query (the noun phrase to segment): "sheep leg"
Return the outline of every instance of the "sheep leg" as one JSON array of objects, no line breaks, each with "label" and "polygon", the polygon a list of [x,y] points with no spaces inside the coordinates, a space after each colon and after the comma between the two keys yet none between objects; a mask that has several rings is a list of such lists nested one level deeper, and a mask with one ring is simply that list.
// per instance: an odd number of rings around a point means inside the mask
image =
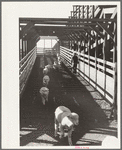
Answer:
[{"label": "sheep leg", "polygon": [[68,142],[70,146],[72,146],[72,144],[73,146],[71,137],[72,135],[73,128],[72,126],[71,130],[68,131]]},{"label": "sheep leg", "polygon": [[59,129],[60,131],[60,139],[64,137],[64,130],[62,125],[61,124]]},{"label": "sheep leg", "polygon": [[44,106],[45,104],[45,99],[42,95],[42,102]]},{"label": "sheep leg", "polygon": [[55,132],[54,134],[56,138],[57,135],[58,129],[58,120],[57,122],[56,118],[54,118],[54,122]]}]

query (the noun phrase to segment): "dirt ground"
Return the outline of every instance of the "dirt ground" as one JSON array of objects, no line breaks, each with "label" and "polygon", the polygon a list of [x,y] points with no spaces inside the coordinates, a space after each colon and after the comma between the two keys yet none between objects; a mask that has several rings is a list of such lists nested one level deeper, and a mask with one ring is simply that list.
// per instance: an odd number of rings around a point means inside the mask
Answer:
[{"label": "dirt ground", "polygon": [[63,138],[64,139],[59,139],[59,137],[54,138],[54,112],[57,107],[62,105],[68,107],[71,111],[79,114],[80,119],[80,123],[75,129],[72,135],[73,144],[77,146],[79,145],[88,146],[100,146],[104,138],[109,135],[117,136],[117,124],[116,120],[108,120],[107,118],[110,113],[110,106],[95,89],[80,77],[75,75],[62,64],[61,68],[58,70],[53,70],[49,73],[50,81],[48,88],[49,88],[49,102],[44,106],[42,105],[41,98],[39,92],[40,88],[44,85],[42,85],[43,72],[42,74],[43,67],[49,63],[54,62],[54,58],[52,56],[48,56],[42,57],[43,56],[38,56],[35,63],[28,81],[24,92],[20,100],[20,146],[64,146],[68,145],[67,137]]}]

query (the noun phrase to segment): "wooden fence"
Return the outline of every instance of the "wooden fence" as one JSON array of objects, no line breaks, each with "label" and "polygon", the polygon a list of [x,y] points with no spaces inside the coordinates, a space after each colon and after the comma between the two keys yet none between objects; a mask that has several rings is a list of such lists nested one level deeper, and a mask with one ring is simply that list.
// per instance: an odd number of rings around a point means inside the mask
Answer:
[{"label": "wooden fence", "polygon": [[[78,54],[79,58],[79,62],[77,70],[78,74],[84,78],[86,80],[97,90],[112,104],[113,104],[116,92],[115,87],[116,81],[116,63],[109,62],[107,61],[103,61],[102,59],[98,58],[95,60],[95,57],[91,56],[81,53],[75,51]],[[74,53],[74,51],[67,48],[60,46],[60,53],[62,61],[69,67],[71,67],[71,59]]]},{"label": "wooden fence", "polygon": [[23,91],[27,81],[30,74],[36,58],[36,54],[37,48],[35,47],[19,62],[19,74],[20,88],[20,95],[21,95]]},{"label": "wooden fence", "polygon": [[38,46],[37,51],[37,55],[44,55],[42,54],[48,55],[52,55],[56,54],[56,50],[55,50],[52,48],[39,48]]}]

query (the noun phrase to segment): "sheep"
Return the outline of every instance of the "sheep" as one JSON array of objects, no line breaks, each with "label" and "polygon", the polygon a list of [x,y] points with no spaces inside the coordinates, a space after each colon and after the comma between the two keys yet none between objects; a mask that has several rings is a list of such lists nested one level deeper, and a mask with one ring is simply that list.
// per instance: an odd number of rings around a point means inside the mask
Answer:
[{"label": "sheep", "polygon": [[79,123],[79,115],[73,112],[73,114],[70,110],[70,109],[64,106],[60,106],[57,108],[56,109],[54,115],[55,113],[55,118],[54,123],[55,121],[54,125],[55,123],[54,127],[55,125],[55,136],[57,136],[58,129],[59,127],[60,134],[60,138],[63,138],[64,136],[64,131],[65,129],[68,130],[68,141],[70,146],[74,144],[72,144],[71,134],[72,136],[72,131],[74,131],[74,125],[78,125]]},{"label": "sheep", "polygon": [[50,71],[53,67],[54,66],[49,64],[44,67],[47,68],[49,72],[50,72]]},{"label": "sheep", "polygon": [[57,70],[60,68],[60,64],[58,62],[54,61],[53,67],[56,71]]},{"label": "sheep", "polygon": [[43,74],[45,75],[49,74],[47,73],[49,72],[47,67],[43,69]]},{"label": "sheep", "polygon": [[40,92],[42,100],[43,105],[45,105],[45,102],[48,102],[49,89],[46,87],[42,87],[39,92]]},{"label": "sheep", "polygon": [[43,78],[43,84],[46,88],[48,86],[50,79],[48,75],[45,75]]},{"label": "sheep", "polygon": [[109,148],[113,148],[113,149],[118,147],[119,146],[119,142],[118,138],[114,137],[116,136],[111,136],[109,135],[107,136],[106,136],[104,140],[102,142],[102,147]]}]

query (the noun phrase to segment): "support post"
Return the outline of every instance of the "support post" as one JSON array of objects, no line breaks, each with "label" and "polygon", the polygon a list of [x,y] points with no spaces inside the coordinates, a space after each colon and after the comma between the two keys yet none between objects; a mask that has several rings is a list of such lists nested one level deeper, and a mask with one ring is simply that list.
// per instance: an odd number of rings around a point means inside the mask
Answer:
[{"label": "support post", "polygon": [[44,40],[44,54],[45,52],[45,38]]},{"label": "support post", "polygon": [[84,40],[84,55],[83,59],[84,63],[84,71],[83,69],[84,75],[84,79],[85,77],[85,38]]},{"label": "support post", "polygon": [[104,34],[104,38],[103,49],[103,72],[104,86],[104,96],[106,96],[106,91],[105,93],[106,87],[106,55],[105,51],[106,51],[107,37],[107,33],[104,31],[103,30]]},{"label": "support post", "polygon": [[98,45],[98,34],[96,32],[96,37],[95,42],[96,46],[95,49],[95,87],[97,90],[97,57]]},{"label": "support post", "polygon": [[24,57],[23,46],[23,37],[22,40],[22,59]]},{"label": "support post", "polygon": [[[116,98],[117,90],[117,64],[116,60],[117,62],[116,57],[116,36],[117,38],[116,33],[116,23],[114,23],[114,39],[113,52],[113,62],[115,65],[115,67],[113,67],[114,75],[113,74],[114,83],[114,87],[113,100],[113,104],[114,106],[116,102],[117,103],[117,96]],[[118,104],[116,104],[116,105],[117,105]]]},{"label": "support post", "polygon": [[52,48],[52,38],[51,40],[51,50]]},{"label": "support post", "polygon": [[91,38],[88,34],[88,60],[89,72],[89,84],[90,82],[90,38]]}]

